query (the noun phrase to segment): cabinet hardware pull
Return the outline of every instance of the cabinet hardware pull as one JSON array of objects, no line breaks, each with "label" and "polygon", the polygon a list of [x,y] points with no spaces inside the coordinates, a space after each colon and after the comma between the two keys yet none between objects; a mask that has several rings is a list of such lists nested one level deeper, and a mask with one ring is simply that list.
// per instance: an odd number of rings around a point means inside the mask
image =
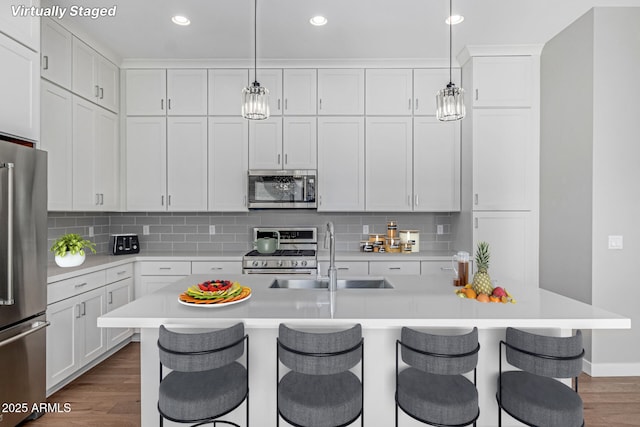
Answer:
[{"label": "cabinet hardware pull", "polygon": [[474,204],[477,205],[478,205],[478,199],[479,201],[478,193],[475,193],[474,198]]},{"label": "cabinet hardware pull", "polygon": [[48,56],[46,55],[44,56],[43,57],[43,70],[48,70]]},{"label": "cabinet hardware pull", "polygon": [[100,89],[98,85],[95,85],[95,97],[98,98],[99,98],[99,89]]},{"label": "cabinet hardware pull", "polygon": [[104,90],[101,86],[100,91],[100,99],[104,99]]},{"label": "cabinet hardware pull", "polygon": [[419,108],[419,100],[420,99],[416,98],[415,103],[415,110],[417,111]]},{"label": "cabinet hardware pull", "polygon": [[6,262],[6,299],[0,299],[0,305],[12,305],[15,303],[13,295],[13,229],[14,207],[14,199],[13,195],[14,187],[14,163],[0,163],[0,169],[7,168],[7,210],[6,221],[7,225],[6,244],[7,251]]},{"label": "cabinet hardware pull", "polygon": [[401,267],[389,267],[389,270],[401,270]]},{"label": "cabinet hardware pull", "polygon": [[160,267],[159,270],[170,270],[173,268],[169,267]]},{"label": "cabinet hardware pull", "polygon": [[247,206],[247,197],[245,194],[243,197],[243,206]]},{"label": "cabinet hardware pull", "polygon": [[278,154],[278,158],[277,163],[278,165],[281,164],[281,154]]},{"label": "cabinet hardware pull", "polygon": [[96,198],[95,205],[99,205],[100,203],[99,193],[97,193],[95,194]]},{"label": "cabinet hardware pull", "polygon": [[171,197],[173,196],[169,195],[168,196],[168,206],[171,206]]},{"label": "cabinet hardware pull", "polygon": [[128,271],[125,270],[121,271],[119,271],[115,274],[120,275],[124,274]]},{"label": "cabinet hardware pull", "polygon": [[162,195],[161,198],[161,205],[164,206],[164,197],[166,196]]},{"label": "cabinet hardware pull", "polygon": [[288,99],[285,99],[284,102],[284,109],[287,110],[288,108]]},{"label": "cabinet hardware pull", "polygon": [[223,268],[221,267],[212,267],[211,270],[216,271],[223,270]]},{"label": "cabinet hardware pull", "polygon": [[75,288],[79,288],[87,285],[89,283],[87,282],[82,282],[84,283],[77,284],[76,283]]},{"label": "cabinet hardware pull", "polygon": [[319,204],[321,207],[322,203],[322,195],[319,195],[318,200],[319,200]]},{"label": "cabinet hardware pull", "polygon": [[350,269],[349,267],[338,267],[337,270],[341,270],[346,271]]},{"label": "cabinet hardware pull", "polygon": [[77,306],[76,304],[77,311],[76,318],[80,318],[81,316],[81,306],[79,303]]},{"label": "cabinet hardware pull", "polygon": [[477,216],[474,220],[474,223],[476,224],[474,224],[476,229],[478,229],[478,220]]},{"label": "cabinet hardware pull", "polygon": [[477,88],[475,91],[475,100],[477,101],[479,98],[479,93]]},{"label": "cabinet hardware pull", "polygon": [[284,157],[284,161],[285,165],[288,164],[288,154],[285,154]]},{"label": "cabinet hardware pull", "polygon": [[443,271],[453,271],[453,267],[441,267],[439,268]]},{"label": "cabinet hardware pull", "polygon": [[411,106],[412,102],[411,103],[411,98],[409,98],[408,101],[408,109],[411,110]]},{"label": "cabinet hardware pull", "polygon": [[108,304],[113,304],[113,292],[111,291],[109,292],[108,293]]},{"label": "cabinet hardware pull", "polygon": [[319,99],[319,109],[322,110],[322,99]]},{"label": "cabinet hardware pull", "polygon": [[277,104],[277,110],[280,111],[281,107],[281,99],[278,99]]},{"label": "cabinet hardware pull", "polygon": [[416,207],[419,206],[419,196],[417,193],[415,196],[415,205]]},{"label": "cabinet hardware pull", "polygon": [[86,302],[82,302],[81,304],[82,308],[82,312],[81,315],[84,316],[86,315]]},{"label": "cabinet hardware pull", "polygon": [[100,193],[100,205],[104,205],[104,193]]},{"label": "cabinet hardware pull", "polygon": [[410,195],[406,196],[408,197],[408,205],[411,206],[412,196]]},{"label": "cabinet hardware pull", "polygon": [[171,99],[168,99],[167,104],[168,110],[171,110]]},{"label": "cabinet hardware pull", "polygon": [[164,99],[161,99],[161,110],[164,110]]}]

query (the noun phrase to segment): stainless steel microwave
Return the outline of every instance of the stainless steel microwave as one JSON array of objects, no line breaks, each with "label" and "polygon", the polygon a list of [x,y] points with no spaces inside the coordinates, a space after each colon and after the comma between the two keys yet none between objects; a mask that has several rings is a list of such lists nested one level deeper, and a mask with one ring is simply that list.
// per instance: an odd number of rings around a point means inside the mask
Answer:
[{"label": "stainless steel microwave", "polygon": [[276,208],[316,208],[316,170],[248,170],[248,208],[253,209]]}]

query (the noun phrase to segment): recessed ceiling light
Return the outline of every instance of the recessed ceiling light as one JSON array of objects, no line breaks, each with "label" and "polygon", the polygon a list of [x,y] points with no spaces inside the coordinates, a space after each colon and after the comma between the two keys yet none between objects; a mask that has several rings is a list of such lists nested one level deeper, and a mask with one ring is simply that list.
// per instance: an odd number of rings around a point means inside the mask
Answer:
[{"label": "recessed ceiling light", "polygon": [[315,26],[322,26],[328,23],[327,19],[323,16],[317,15],[319,16],[315,16],[310,19],[310,23]]},{"label": "recessed ceiling light", "polygon": [[190,25],[191,21],[185,16],[180,15],[176,15],[171,18],[172,22],[178,25],[185,26]]},{"label": "recessed ceiling light", "polygon": [[446,24],[451,25],[455,25],[460,23],[464,21],[464,16],[460,15],[452,15],[445,20]]}]

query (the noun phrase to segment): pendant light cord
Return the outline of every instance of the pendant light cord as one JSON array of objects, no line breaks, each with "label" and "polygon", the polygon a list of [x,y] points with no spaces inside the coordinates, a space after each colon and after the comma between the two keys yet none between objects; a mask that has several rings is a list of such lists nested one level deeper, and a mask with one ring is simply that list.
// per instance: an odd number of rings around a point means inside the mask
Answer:
[{"label": "pendant light cord", "polygon": [[450,0],[450,6],[449,25],[450,29],[449,33],[449,60],[450,64],[449,68],[450,74],[450,82],[448,83],[452,84],[452,31],[452,0]]},{"label": "pendant light cord", "polygon": [[254,0],[254,83],[257,82],[257,0]]}]

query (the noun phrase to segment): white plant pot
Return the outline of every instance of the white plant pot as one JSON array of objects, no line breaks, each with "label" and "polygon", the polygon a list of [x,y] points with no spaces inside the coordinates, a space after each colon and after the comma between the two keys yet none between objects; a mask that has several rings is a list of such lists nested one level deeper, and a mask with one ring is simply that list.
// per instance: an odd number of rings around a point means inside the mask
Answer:
[{"label": "white plant pot", "polygon": [[84,263],[85,259],[85,254],[82,255],[78,253],[73,255],[68,252],[63,256],[55,255],[55,261],[58,266],[63,267],[75,267],[80,265]]}]

